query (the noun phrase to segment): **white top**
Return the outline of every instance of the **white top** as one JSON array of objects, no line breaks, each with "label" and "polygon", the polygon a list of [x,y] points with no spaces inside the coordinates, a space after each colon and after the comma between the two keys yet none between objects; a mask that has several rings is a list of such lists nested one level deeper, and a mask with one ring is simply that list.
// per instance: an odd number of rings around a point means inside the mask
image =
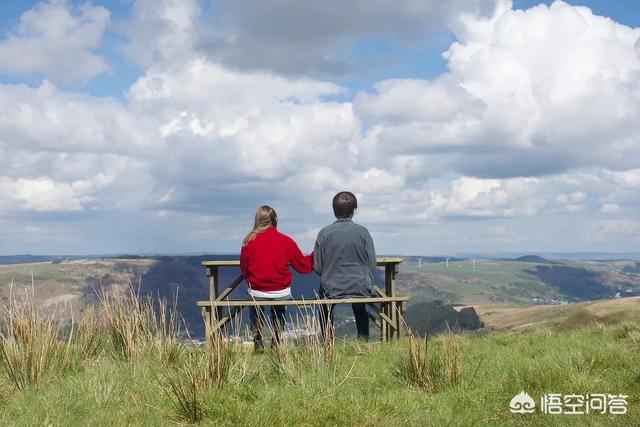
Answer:
[{"label": "white top", "polygon": [[291,289],[290,287],[277,291],[270,291],[266,292],[252,289],[249,286],[248,291],[249,295],[254,298],[265,298],[269,299],[284,298],[291,296]]}]

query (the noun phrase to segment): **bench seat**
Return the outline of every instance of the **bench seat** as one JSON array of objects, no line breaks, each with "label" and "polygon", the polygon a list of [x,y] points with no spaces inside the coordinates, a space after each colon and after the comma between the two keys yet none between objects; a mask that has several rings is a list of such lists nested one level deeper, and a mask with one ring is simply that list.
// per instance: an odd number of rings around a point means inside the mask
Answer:
[{"label": "bench seat", "polygon": [[287,300],[280,300],[268,301],[262,300],[258,301],[252,300],[230,300],[198,301],[196,306],[203,307],[231,307],[254,306],[273,306],[294,305],[298,306],[348,304],[357,303],[366,303],[370,304],[377,303],[406,302],[409,298],[405,296],[396,296],[394,297],[361,297],[355,298],[333,299]]}]

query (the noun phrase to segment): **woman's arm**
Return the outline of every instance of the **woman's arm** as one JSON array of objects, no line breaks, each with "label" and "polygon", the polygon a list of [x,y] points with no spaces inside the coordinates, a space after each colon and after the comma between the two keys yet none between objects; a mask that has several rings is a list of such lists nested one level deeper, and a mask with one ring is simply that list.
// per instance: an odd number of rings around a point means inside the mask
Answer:
[{"label": "woman's arm", "polygon": [[247,276],[248,278],[248,257],[246,249],[246,246],[243,246],[241,250],[240,259],[240,266],[241,272],[246,280]]},{"label": "woman's arm", "polygon": [[313,272],[313,253],[305,256],[301,251],[295,242],[296,241],[290,240],[291,245],[289,251],[289,263],[293,268],[295,270],[300,273],[307,274]]}]

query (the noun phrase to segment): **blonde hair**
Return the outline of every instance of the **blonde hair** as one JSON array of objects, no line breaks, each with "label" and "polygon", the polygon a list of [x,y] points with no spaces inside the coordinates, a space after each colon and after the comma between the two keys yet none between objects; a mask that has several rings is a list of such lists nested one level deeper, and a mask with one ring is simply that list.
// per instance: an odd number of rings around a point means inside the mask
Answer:
[{"label": "blonde hair", "polygon": [[245,246],[259,234],[267,229],[272,226],[277,228],[277,215],[274,209],[267,205],[263,205],[258,208],[255,215],[254,225],[252,230],[246,236],[243,241],[243,246]]}]

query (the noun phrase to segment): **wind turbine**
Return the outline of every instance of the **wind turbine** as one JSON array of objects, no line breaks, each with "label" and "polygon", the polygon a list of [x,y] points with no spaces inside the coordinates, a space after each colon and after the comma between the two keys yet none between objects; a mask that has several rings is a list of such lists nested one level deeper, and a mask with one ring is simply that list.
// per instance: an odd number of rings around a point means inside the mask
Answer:
[{"label": "wind turbine", "polygon": [[421,270],[422,258],[418,258],[418,268],[420,272]]},{"label": "wind turbine", "polygon": [[446,264],[446,268],[450,267],[449,266],[449,259],[451,258],[446,258],[446,262],[445,260]]},{"label": "wind turbine", "polygon": [[476,259],[473,259],[472,262],[472,268],[475,269]]}]

